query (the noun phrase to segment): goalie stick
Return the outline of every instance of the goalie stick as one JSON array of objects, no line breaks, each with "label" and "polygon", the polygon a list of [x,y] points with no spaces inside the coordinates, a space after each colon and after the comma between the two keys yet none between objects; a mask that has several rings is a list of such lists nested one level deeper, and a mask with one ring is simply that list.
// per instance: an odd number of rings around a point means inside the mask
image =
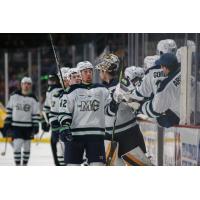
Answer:
[{"label": "goalie stick", "polygon": [[1,156],[5,156],[7,151],[7,146],[8,140],[8,136],[6,134],[6,139],[5,143],[4,150],[5,151],[1,152]]},{"label": "goalie stick", "polygon": [[[117,106],[117,111],[116,111],[113,125],[112,138],[110,143],[108,147],[108,150],[106,154],[106,165],[109,166],[114,165],[114,162],[117,155],[118,145],[118,143],[114,140],[115,130],[115,129],[117,118],[118,106],[119,108],[120,103],[118,103]],[[119,78],[119,82],[121,81],[123,76],[124,62],[124,57],[122,58],[122,62]]]}]

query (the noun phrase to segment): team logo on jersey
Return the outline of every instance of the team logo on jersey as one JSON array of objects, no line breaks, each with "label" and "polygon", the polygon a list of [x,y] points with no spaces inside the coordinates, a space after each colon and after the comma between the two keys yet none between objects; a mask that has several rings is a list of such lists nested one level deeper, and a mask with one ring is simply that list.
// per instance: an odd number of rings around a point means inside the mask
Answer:
[{"label": "team logo on jersey", "polygon": [[180,85],[181,81],[181,75],[179,75],[173,82],[176,87]]},{"label": "team logo on jersey", "polygon": [[80,107],[80,111],[97,111],[98,110],[100,106],[100,102],[96,100],[91,100],[87,101],[81,101],[80,105],[77,106]]},{"label": "team logo on jersey", "polygon": [[23,105],[18,103],[16,106],[16,109],[19,110],[23,111],[28,112],[30,111],[31,107],[29,104],[25,104]]}]

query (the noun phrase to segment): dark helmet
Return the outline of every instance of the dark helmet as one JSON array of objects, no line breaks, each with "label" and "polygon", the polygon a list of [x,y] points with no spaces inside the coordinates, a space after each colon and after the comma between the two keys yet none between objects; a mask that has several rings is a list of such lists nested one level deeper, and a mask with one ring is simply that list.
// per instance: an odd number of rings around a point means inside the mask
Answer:
[{"label": "dark helmet", "polygon": [[171,71],[175,71],[179,66],[177,58],[174,54],[170,53],[166,53],[166,54],[161,55],[160,59],[157,61],[156,60],[156,64],[165,66],[167,68]]},{"label": "dark helmet", "polygon": [[59,84],[59,79],[57,75],[55,74],[52,74],[48,75],[48,85],[55,85]]}]

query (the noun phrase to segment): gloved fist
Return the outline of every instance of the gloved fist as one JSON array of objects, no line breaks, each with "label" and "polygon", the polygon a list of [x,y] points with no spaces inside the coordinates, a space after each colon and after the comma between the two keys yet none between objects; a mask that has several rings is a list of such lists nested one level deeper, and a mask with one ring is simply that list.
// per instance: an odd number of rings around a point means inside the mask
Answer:
[{"label": "gloved fist", "polygon": [[128,79],[122,79],[122,81],[117,85],[113,95],[114,100],[118,103],[121,103],[123,101],[127,102],[129,101],[131,97],[131,93],[134,88],[134,87],[130,82]]},{"label": "gloved fist", "polygon": [[120,84],[119,83],[116,87],[116,88],[113,94],[113,99],[116,101],[114,102],[121,103],[123,99],[124,91],[123,92],[120,88]]},{"label": "gloved fist", "polygon": [[33,127],[32,131],[35,136],[39,131],[39,126],[33,126]]},{"label": "gloved fist", "polygon": [[60,127],[60,122],[59,124],[58,120],[53,121],[51,122],[51,126],[52,128],[56,128]]},{"label": "gloved fist", "polygon": [[73,140],[73,137],[71,132],[69,128],[70,127],[62,127],[60,130],[60,138],[62,142],[69,142]]},{"label": "gloved fist", "polygon": [[44,132],[48,132],[50,128],[50,126],[46,121],[42,121],[41,125],[42,129]]},{"label": "gloved fist", "polygon": [[2,133],[3,137],[7,137],[7,133],[8,129],[12,128],[11,127],[11,124],[9,122],[8,124],[4,124],[4,126],[2,130]]}]

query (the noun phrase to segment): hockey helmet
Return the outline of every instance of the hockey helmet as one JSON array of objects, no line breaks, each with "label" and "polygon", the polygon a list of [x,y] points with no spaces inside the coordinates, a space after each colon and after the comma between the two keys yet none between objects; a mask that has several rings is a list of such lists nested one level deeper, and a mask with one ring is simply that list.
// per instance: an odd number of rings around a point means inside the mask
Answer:
[{"label": "hockey helmet", "polygon": [[157,47],[157,55],[161,55],[167,53],[171,53],[175,55],[177,50],[177,46],[174,40],[170,39],[164,39],[166,40],[162,40],[158,42]]},{"label": "hockey helmet", "polygon": [[144,66],[145,70],[146,70],[151,67],[156,65],[156,61],[161,57],[157,55],[153,55],[155,56],[146,56],[144,59]]},{"label": "hockey helmet", "polygon": [[81,61],[83,62],[79,62],[76,67],[79,72],[83,71],[81,70],[89,69],[93,69],[93,65],[88,61]]}]

